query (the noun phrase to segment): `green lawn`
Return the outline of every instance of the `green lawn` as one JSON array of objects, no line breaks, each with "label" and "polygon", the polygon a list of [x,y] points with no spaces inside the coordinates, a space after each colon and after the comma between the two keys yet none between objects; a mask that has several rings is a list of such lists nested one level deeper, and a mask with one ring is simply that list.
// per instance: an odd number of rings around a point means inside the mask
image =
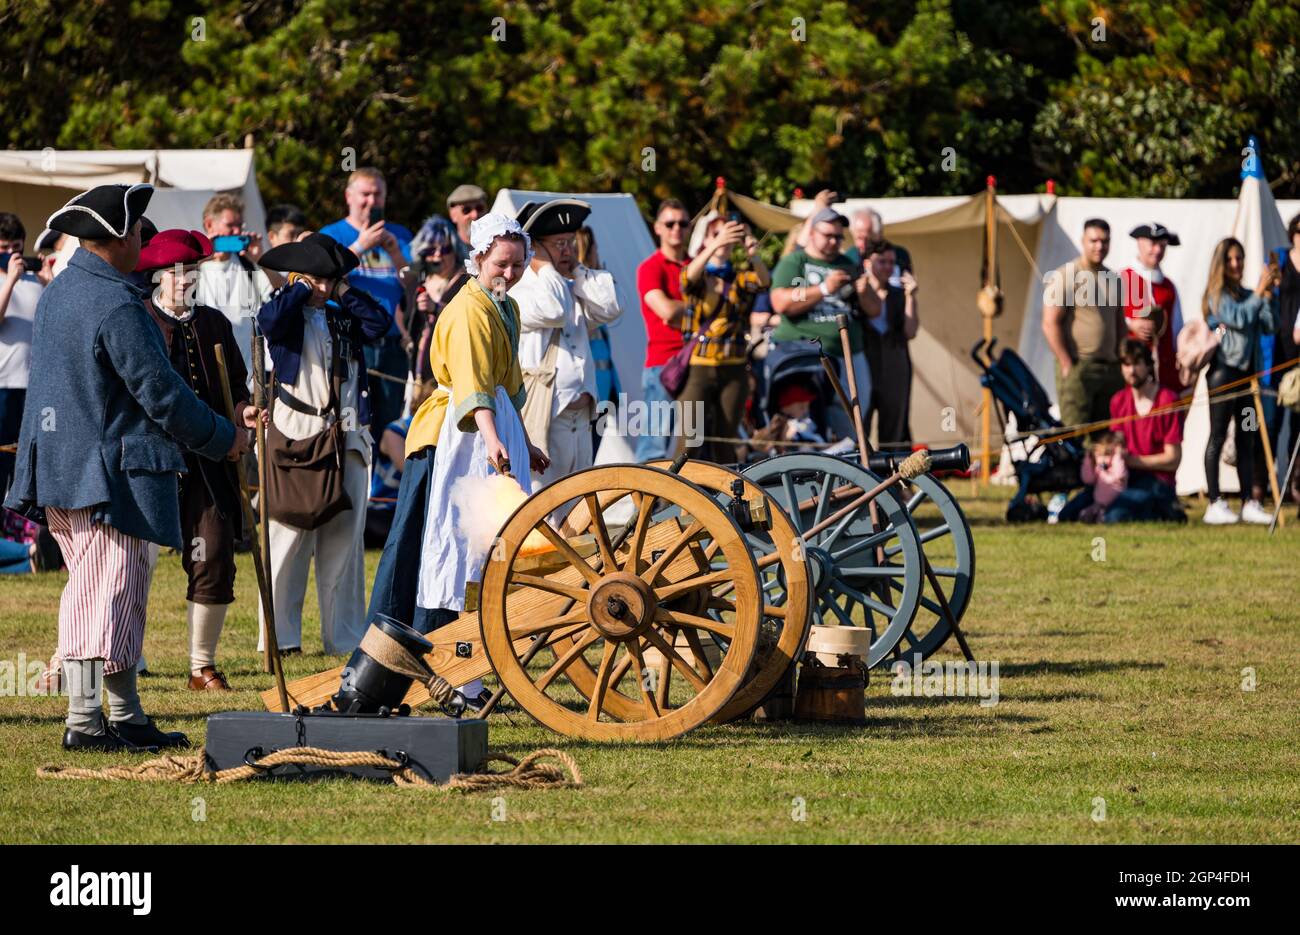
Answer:
[{"label": "green lawn", "polygon": [[[59,746],[64,699],[0,697],[0,842],[945,842],[1295,842],[1300,839],[1300,756],[1296,748],[1296,706],[1300,693],[1300,615],[1294,583],[1300,556],[1297,522],[1270,539],[1263,528],[1205,528],[1196,503],[1188,527],[1009,527],[1000,521],[1004,493],[964,502],[975,530],[979,576],[964,624],[978,657],[1000,663],[1000,704],[982,708],[974,698],[895,698],[884,675],[868,688],[868,727],[743,724],[702,728],[675,742],[643,746],[582,743],[551,734],[513,708],[491,720],[491,746],[518,756],[543,745],[565,749],[578,759],[587,781],[585,789],[504,793],[504,821],[493,821],[493,795],[406,790],[346,780],[201,786],[37,780],[34,769],[45,762],[102,765],[122,758],[65,754]],[[163,555],[155,583],[145,650],[153,675],[140,681],[146,709],[201,743],[207,713],[228,708],[261,708],[255,691],[271,686],[255,654],[254,585],[248,556],[241,562],[239,596],[222,641],[222,665],[239,693],[221,699],[187,692],[183,576],[177,556]],[[46,657],[53,648],[62,575],[0,578],[0,660]],[[307,629],[305,655],[287,661],[290,678],[318,671],[340,660],[320,654],[319,633]],[[1241,689],[1245,668],[1254,669],[1255,691]],[[1104,537],[1105,561],[1094,561],[1097,536]],[[800,799],[806,818],[793,820]]]}]

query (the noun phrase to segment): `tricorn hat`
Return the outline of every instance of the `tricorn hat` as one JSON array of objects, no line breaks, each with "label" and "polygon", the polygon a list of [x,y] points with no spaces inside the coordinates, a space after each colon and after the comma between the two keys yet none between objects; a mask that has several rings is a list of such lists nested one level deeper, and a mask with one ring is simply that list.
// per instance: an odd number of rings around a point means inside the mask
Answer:
[{"label": "tricorn hat", "polygon": [[1178,235],[1157,222],[1150,222],[1136,227],[1129,233],[1132,238],[1145,238],[1153,240],[1162,240],[1171,246],[1180,246],[1180,240]]},{"label": "tricorn hat", "polygon": [[142,249],[136,269],[138,273],[171,267],[177,264],[187,265],[196,263],[212,254],[213,248],[211,240],[204,234],[198,231],[178,229],[169,229],[156,234],[147,246]]},{"label": "tricorn hat", "polygon": [[147,246],[159,232],[155,224],[146,215],[140,218],[141,224],[141,241],[142,247]]},{"label": "tricorn hat", "polygon": [[359,265],[359,258],[349,249],[330,236],[319,233],[312,233],[303,240],[284,243],[266,252],[260,260],[261,267],[287,273],[295,272],[321,278],[339,279]]},{"label": "tricorn hat", "polygon": [[515,217],[525,231],[534,239],[551,235],[577,232],[583,225],[592,210],[591,204],[575,199],[562,198],[542,203],[529,201],[521,207]]},{"label": "tricorn hat", "polygon": [[153,186],[145,182],[132,185],[118,184],[100,185],[76,196],[48,218],[47,228],[80,238],[93,240],[126,238],[136,221],[141,219],[154,191]]},{"label": "tricorn hat", "polygon": [[36,240],[33,248],[38,254],[46,252],[51,252],[57,249],[60,240],[64,236],[62,232],[53,230],[49,228],[45,228],[38,236]]}]

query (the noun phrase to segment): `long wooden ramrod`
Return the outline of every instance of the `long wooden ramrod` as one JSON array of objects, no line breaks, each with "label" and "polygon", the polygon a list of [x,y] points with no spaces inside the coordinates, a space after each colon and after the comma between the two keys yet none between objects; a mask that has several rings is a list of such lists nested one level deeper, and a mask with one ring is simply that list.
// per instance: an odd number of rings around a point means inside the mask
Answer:
[{"label": "long wooden ramrod", "polygon": [[[263,551],[256,547],[253,551],[254,567],[266,622],[266,630],[264,644],[270,654],[272,669],[275,676],[282,712],[289,712],[287,691],[276,636],[274,614],[271,599],[270,580],[263,562]],[[235,462],[244,521],[250,531],[258,531],[260,539],[264,533],[258,526],[252,509],[244,462],[240,459]],[[237,432],[241,428],[236,421],[226,362],[223,347],[218,343],[214,348],[227,417],[235,424]],[[265,461],[265,448],[259,447],[259,464]],[[264,436],[259,416],[258,427],[259,442]],[[262,486],[259,499],[264,503],[266,491]]]}]

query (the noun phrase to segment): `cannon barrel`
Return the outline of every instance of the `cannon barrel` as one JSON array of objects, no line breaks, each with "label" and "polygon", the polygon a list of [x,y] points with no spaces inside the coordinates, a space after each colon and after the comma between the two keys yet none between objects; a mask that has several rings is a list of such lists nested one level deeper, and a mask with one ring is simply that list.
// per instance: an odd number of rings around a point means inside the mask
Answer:
[{"label": "cannon barrel", "polygon": [[[948,448],[930,449],[931,473],[943,471],[966,471],[970,464],[970,451],[966,444],[962,443]],[[869,469],[877,474],[886,475],[894,473],[901,462],[912,453],[909,449],[901,451],[876,451],[869,458]]]}]

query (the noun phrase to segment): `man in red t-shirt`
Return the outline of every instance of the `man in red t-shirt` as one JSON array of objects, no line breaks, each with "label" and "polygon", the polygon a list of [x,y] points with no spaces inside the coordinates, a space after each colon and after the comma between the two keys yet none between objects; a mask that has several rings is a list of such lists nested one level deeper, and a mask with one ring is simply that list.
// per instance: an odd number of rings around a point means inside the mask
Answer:
[{"label": "man in red t-shirt", "polygon": [[637,286],[647,333],[647,354],[642,377],[642,389],[649,416],[636,444],[636,459],[642,463],[671,457],[673,429],[670,418],[664,418],[670,411],[671,398],[658,379],[663,367],[684,345],[679,323],[685,306],[681,289],[681,272],[688,262],[687,241],[690,218],[683,204],[675,199],[665,199],[658,207],[654,227],[660,248],[638,266]]},{"label": "man in red t-shirt", "polygon": [[1170,408],[1180,399],[1173,390],[1160,384],[1155,374],[1151,350],[1141,341],[1131,338],[1123,343],[1120,354],[1122,372],[1126,385],[1110,400],[1111,429],[1124,435],[1129,478],[1128,487],[1106,513],[1107,522],[1130,520],[1186,520],[1176,498],[1175,475],[1181,459],[1185,410]]},{"label": "man in red t-shirt", "polygon": [[[1110,429],[1123,435],[1129,475],[1126,488],[1104,512],[1105,523],[1147,520],[1185,521],[1186,517],[1176,499],[1175,473],[1180,462],[1185,410],[1170,408],[1180,399],[1173,390],[1161,385],[1155,376],[1154,361],[1150,350],[1141,340],[1130,338],[1124,341],[1120,351],[1121,371],[1126,385],[1112,396],[1109,407],[1112,422]],[[1086,489],[1067,504],[1058,515],[1061,522],[1077,520],[1081,512],[1093,503],[1093,490]]]},{"label": "man in red t-shirt", "polygon": [[1160,266],[1168,246],[1180,246],[1179,236],[1155,221],[1135,228],[1129,233],[1137,242],[1138,264],[1121,272],[1124,294],[1124,309],[1130,337],[1140,340],[1153,352],[1156,362],[1156,376],[1160,384],[1178,393],[1182,393],[1183,385],[1178,376],[1175,356],[1177,335],[1183,324],[1179,297],[1174,283],[1164,275]]}]

